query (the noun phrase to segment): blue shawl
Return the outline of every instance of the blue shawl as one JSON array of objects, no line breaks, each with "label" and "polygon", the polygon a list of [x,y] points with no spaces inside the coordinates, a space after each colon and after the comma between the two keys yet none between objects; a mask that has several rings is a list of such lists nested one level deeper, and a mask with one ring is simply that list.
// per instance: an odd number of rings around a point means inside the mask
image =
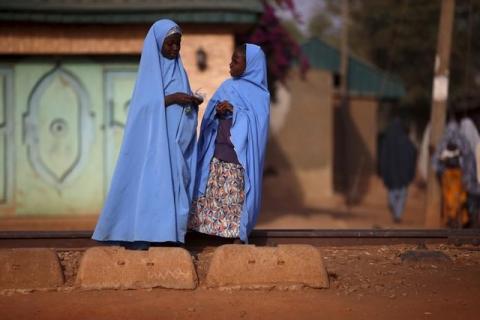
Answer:
[{"label": "blue shawl", "polygon": [[215,150],[215,140],[219,122],[217,118],[215,107],[217,103],[225,100],[234,106],[231,132],[231,140],[240,163],[244,169],[245,197],[240,223],[240,239],[248,243],[248,236],[255,225],[261,204],[263,165],[268,134],[270,105],[270,95],[267,87],[266,58],[260,47],[247,43],[246,50],[246,70],[242,76],[224,81],[210,100],[203,117],[198,145],[198,158],[196,190],[195,197],[199,197],[205,194],[209,173],[209,166]]},{"label": "blue shawl", "polygon": [[171,28],[177,26],[172,20],[159,20],[150,28],[144,42],[137,78],[130,105],[122,145],[106,202],[92,238],[102,241],[145,241],[154,242],[177,241],[184,242],[190,205],[192,198],[196,166],[196,136],[197,114],[194,107],[191,112],[178,105],[172,105],[166,108],[164,102],[164,96],[176,92],[191,93],[189,82],[180,57],[170,60],[162,56],[161,49],[167,33]]}]

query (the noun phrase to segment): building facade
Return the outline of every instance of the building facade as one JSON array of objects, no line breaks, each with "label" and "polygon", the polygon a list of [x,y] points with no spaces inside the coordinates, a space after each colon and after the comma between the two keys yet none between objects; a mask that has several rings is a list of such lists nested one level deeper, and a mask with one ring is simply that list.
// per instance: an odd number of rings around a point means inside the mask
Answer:
[{"label": "building facade", "polygon": [[396,102],[406,93],[402,82],[393,76],[353,56],[349,56],[348,81],[349,104],[344,108],[340,107],[338,76],[340,68],[340,51],[318,38],[313,38],[302,44],[302,49],[310,64],[308,72],[302,77],[296,68],[292,69],[285,86],[280,86],[277,102],[272,104],[271,131],[266,162],[267,169],[265,179],[265,187],[275,191],[264,190],[265,203],[270,210],[286,209],[301,212],[309,208],[322,208],[333,206],[338,203],[367,201],[380,199],[383,204],[385,197],[378,197],[378,190],[383,187],[376,176],[377,142],[379,131],[379,108],[383,101]]},{"label": "building facade", "polygon": [[184,30],[181,55],[190,79],[192,90],[200,89],[209,97],[222,81],[228,77],[228,66],[235,43],[235,35],[250,30],[263,10],[260,1],[220,1],[208,0],[186,1],[80,0],[75,2],[55,0],[20,0],[12,2],[0,2],[0,161],[0,217],[15,217],[37,215],[75,215],[98,214],[107,192],[121,142],[124,126],[144,38],[151,24],[160,18],[169,18],[178,22]]}]

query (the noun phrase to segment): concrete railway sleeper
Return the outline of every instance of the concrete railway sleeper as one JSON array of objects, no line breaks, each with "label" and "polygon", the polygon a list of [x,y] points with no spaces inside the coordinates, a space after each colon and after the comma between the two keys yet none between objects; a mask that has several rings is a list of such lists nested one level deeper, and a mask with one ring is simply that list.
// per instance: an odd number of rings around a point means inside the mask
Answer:
[{"label": "concrete railway sleeper", "polygon": [[[321,300],[331,296],[335,299],[352,296],[381,299],[406,301],[411,298],[418,299],[419,294],[430,297],[438,292],[468,294],[478,289],[479,232],[474,230],[256,230],[251,237],[252,245],[236,245],[227,240],[190,233],[185,247],[153,247],[148,250],[127,250],[121,247],[103,246],[89,238],[92,232],[0,232],[0,297],[20,299],[24,293],[31,293],[31,298],[60,296],[66,299],[71,296],[85,295],[82,291],[89,290],[88,296],[116,297],[124,294],[121,289],[138,289],[128,295],[163,296],[159,301],[173,297],[214,295],[220,298],[219,291],[233,290],[232,297],[244,294],[261,296],[263,299],[290,291],[292,296],[311,296]],[[432,310],[422,308],[421,314]],[[163,288],[152,292],[151,288]],[[54,291],[46,293],[38,291]]]}]

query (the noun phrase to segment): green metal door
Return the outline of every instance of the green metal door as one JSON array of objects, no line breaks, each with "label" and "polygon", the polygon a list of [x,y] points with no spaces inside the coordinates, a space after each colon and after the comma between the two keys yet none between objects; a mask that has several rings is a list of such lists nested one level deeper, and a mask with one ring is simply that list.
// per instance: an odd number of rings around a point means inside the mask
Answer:
[{"label": "green metal door", "polygon": [[107,192],[113,173],[123,137],[123,132],[125,124],[132,91],[134,86],[136,74],[136,68],[126,66],[121,68],[110,67],[105,69],[105,100],[104,109],[105,119],[105,131],[104,140],[105,149],[104,153],[105,165],[104,164],[105,172],[105,193]]},{"label": "green metal door", "polygon": [[[15,215],[67,215],[98,213],[101,209],[114,167],[122,137],[128,104],[134,83],[136,66],[132,64],[108,64],[89,61],[65,61],[55,63],[47,61],[30,60],[15,64],[12,72],[0,73],[3,86],[0,94],[3,110],[7,110],[9,95],[12,91],[7,84],[13,77],[12,136],[8,132],[5,111],[0,121],[0,153],[16,145],[11,165],[2,157],[2,168],[14,168],[9,182],[7,169],[0,172],[5,175],[0,191],[4,191],[4,197],[1,201],[8,202],[8,189],[10,185]],[[7,211],[1,208],[3,214]]]},{"label": "green metal door", "polygon": [[13,214],[15,208],[13,199],[14,165],[14,160],[13,121],[13,70],[9,67],[0,67],[0,210],[6,214]]}]

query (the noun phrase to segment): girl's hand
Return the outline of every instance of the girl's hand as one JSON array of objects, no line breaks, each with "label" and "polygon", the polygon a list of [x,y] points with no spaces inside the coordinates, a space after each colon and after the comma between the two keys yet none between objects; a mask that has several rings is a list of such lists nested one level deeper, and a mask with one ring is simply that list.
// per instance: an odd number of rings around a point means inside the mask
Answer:
[{"label": "girl's hand", "polygon": [[228,111],[233,112],[233,106],[227,101],[220,101],[216,106],[216,111],[221,114],[222,114]]},{"label": "girl's hand", "polygon": [[193,104],[195,104],[197,106],[201,104],[202,102],[203,104],[204,99],[200,96],[193,95],[192,97],[193,99]]},{"label": "girl's hand", "polygon": [[177,92],[172,94],[165,96],[165,107],[169,106],[173,104],[178,104],[184,106],[194,104],[192,105],[197,105],[201,103],[200,99],[194,96],[185,93],[179,92]]}]

